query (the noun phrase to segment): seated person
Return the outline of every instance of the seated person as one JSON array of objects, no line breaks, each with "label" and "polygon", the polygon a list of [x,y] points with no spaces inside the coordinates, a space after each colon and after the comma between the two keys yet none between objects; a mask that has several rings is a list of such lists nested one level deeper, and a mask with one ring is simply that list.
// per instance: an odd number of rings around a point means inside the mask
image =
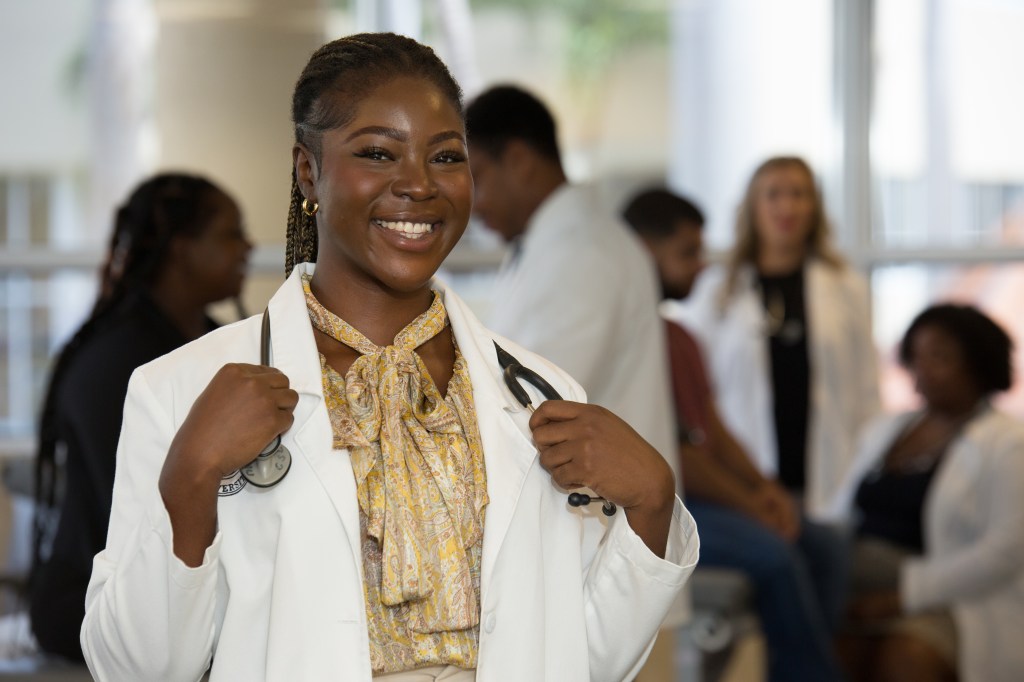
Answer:
[{"label": "seated person", "polygon": [[[679,452],[687,504],[701,531],[702,545],[699,565],[731,568],[743,572],[755,585],[755,602],[769,648],[769,680],[784,682],[836,680],[840,678],[827,635],[828,627],[814,587],[814,555],[807,551],[801,536],[819,531],[817,525],[802,523],[793,500],[778,481],[764,477],[719,417],[697,343],[682,326],[666,321],[676,415],[679,426]],[[702,265],[702,213],[690,202],[663,189],[651,189],[634,196],[624,211],[624,218],[634,228],[653,257],[665,299],[685,299]]]},{"label": "seated person", "polygon": [[853,597],[849,611],[851,635],[844,640],[854,679],[985,682],[1020,680],[1024,670],[1024,650],[1017,639],[1024,630],[1024,427],[989,404],[990,396],[1011,386],[1011,339],[997,324],[973,307],[947,304],[927,308],[913,322],[900,344],[900,359],[912,376],[924,403],[920,410],[878,420],[866,429],[838,504],[855,516],[857,539],[853,570]]}]

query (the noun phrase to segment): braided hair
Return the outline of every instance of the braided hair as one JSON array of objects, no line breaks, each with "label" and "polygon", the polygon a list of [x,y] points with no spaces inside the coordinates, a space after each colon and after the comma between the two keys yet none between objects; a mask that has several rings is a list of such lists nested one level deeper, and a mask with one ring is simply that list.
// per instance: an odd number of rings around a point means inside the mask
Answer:
[{"label": "braided hair", "polygon": [[[321,160],[321,139],[324,132],[347,125],[355,116],[356,108],[363,98],[373,90],[400,75],[423,78],[437,87],[461,115],[463,110],[461,89],[444,64],[432,49],[410,38],[392,33],[364,33],[344,37],[326,44],[313,54],[296,83],[292,101],[292,117],[295,128],[295,141],[310,150],[318,167]],[[319,250],[315,218],[302,211],[304,197],[300,190],[295,169],[293,164],[291,195],[288,214],[285,274],[289,275],[297,263],[315,262]]]},{"label": "braided hair", "polygon": [[38,436],[38,450],[35,465],[35,485],[36,511],[33,535],[33,563],[37,565],[43,558],[43,545],[49,538],[56,514],[60,468],[57,456],[60,440],[57,412],[57,398],[62,380],[78,353],[106,319],[129,297],[151,289],[164,268],[172,239],[177,236],[199,236],[216,210],[216,199],[224,192],[206,178],[182,174],[160,174],[140,184],[117,212],[106,260],[101,269],[100,291],[89,317],[59,353],[50,376],[41,412]]}]

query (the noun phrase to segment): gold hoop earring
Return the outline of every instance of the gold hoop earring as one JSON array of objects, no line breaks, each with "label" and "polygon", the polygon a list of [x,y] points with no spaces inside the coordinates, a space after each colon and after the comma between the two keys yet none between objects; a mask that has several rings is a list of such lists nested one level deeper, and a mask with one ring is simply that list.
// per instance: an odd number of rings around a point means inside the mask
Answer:
[{"label": "gold hoop earring", "polygon": [[301,205],[301,209],[303,213],[307,216],[311,217],[315,215],[319,208],[319,204],[313,201],[312,208],[309,207],[308,200],[304,198]]}]

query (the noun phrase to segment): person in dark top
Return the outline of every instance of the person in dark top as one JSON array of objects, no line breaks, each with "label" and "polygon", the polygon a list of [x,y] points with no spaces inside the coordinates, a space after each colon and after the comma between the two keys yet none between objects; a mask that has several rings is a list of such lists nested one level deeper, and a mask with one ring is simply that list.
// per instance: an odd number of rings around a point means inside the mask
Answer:
[{"label": "person in dark top", "polygon": [[208,332],[217,325],[205,312],[208,304],[240,295],[250,250],[237,204],[221,189],[203,177],[169,173],[155,176],[139,185],[117,212],[107,260],[102,268],[100,292],[90,316],[61,351],[52,371],[40,421],[36,476],[37,515],[34,532],[33,563],[29,580],[29,613],[34,635],[43,652],[83,661],[79,638],[93,556],[105,546],[115,472],[115,455],[129,378],[134,369]]},{"label": "person in dark top", "polygon": [[849,537],[830,514],[838,487],[852,460],[857,433],[879,408],[876,350],[872,334],[867,281],[838,255],[832,244],[826,210],[811,168],[802,158],[783,156],[764,160],[751,176],[736,217],[736,240],[724,263],[710,266],[700,274],[687,301],[665,305],[666,316],[683,324],[699,339],[716,394],[718,413],[762,474],[775,479],[788,491],[800,510],[801,544],[827,624],[838,628],[846,598]]},{"label": "person in dark top", "polygon": [[[826,682],[840,679],[839,665],[833,653],[826,618],[816,594],[802,535],[817,532],[813,525],[802,524],[795,502],[777,478],[764,476],[719,416],[698,343],[684,327],[667,320],[666,324],[674,403],[678,426],[678,451],[687,506],[701,531],[701,555],[698,567],[718,567],[740,571],[753,584],[755,605],[768,648],[766,672],[769,682]],[[703,214],[693,203],[662,188],[644,190],[630,199],[623,212],[624,219],[634,229],[654,259],[665,300],[685,300],[703,263],[702,240]],[[802,310],[802,302],[787,309]]]},{"label": "person in dark top", "polygon": [[1024,652],[1018,644],[1024,608],[1024,425],[989,405],[989,397],[1011,386],[1012,343],[1005,331],[975,307],[942,303],[925,310],[913,321],[900,344],[900,357],[923,401],[922,409],[877,420],[864,431],[855,461],[840,493],[841,510],[852,517],[857,533],[846,657],[854,680],[899,680],[984,682],[1019,680],[1024,667]]}]

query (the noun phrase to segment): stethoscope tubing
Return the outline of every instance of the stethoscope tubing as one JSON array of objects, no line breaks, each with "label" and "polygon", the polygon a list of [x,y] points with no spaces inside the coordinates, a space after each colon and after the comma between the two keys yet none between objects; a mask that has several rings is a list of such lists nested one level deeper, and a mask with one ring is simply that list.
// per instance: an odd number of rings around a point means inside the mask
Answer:
[{"label": "stethoscope tubing", "polygon": [[[529,394],[520,382],[525,381],[534,386],[546,400],[563,400],[555,388],[535,371],[522,365],[517,359],[494,342],[505,385],[520,404],[532,412],[534,407]],[[287,475],[291,465],[291,454],[281,441],[280,433],[259,453],[256,459],[240,469],[241,476],[255,487],[266,488],[275,486]],[[260,365],[271,367],[271,328],[269,308],[264,311],[262,318],[260,345]],[[574,491],[568,495],[568,502],[573,508],[588,505],[593,501],[603,501],[602,512],[608,516],[615,515],[617,508],[615,504],[603,498]]]},{"label": "stethoscope tubing", "polygon": [[[522,365],[516,358],[506,351],[495,341],[494,344],[500,365],[503,370],[503,379],[506,386],[520,404],[532,413],[535,409],[532,400],[520,381],[526,381],[538,389],[546,400],[562,400],[561,396],[554,387],[535,371]],[[579,507],[588,505],[593,501],[603,501],[602,512],[607,516],[613,516],[616,512],[617,508],[615,504],[601,497],[578,492],[573,492],[568,494],[568,504],[573,507]]]},{"label": "stethoscope tubing", "polygon": [[[281,482],[290,470],[292,459],[290,452],[282,443],[282,437],[279,433],[259,454],[256,458],[247,465],[239,470],[240,475],[249,483],[260,488],[270,488]],[[269,309],[265,309],[262,320],[260,346],[260,364],[267,367],[271,366],[270,354],[271,350],[271,330]]]}]

